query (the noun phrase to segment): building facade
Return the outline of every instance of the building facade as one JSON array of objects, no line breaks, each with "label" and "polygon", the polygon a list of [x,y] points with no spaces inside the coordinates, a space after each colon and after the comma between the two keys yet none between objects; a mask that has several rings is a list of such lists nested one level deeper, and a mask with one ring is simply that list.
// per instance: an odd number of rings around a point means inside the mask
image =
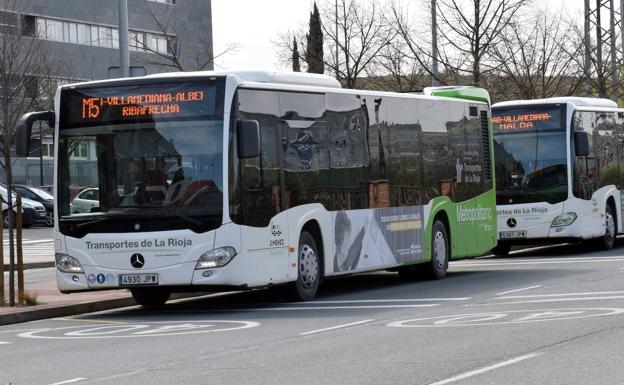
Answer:
[{"label": "building facade", "polygon": [[[40,39],[54,66],[54,72],[44,77],[33,74],[33,84],[38,97],[44,96],[59,85],[76,82],[114,78],[120,77],[119,30],[119,9],[117,0],[28,0],[27,4],[14,18],[10,9],[0,10],[3,15],[0,27],[5,29],[20,28],[24,38]],[[213,70],[212,60],[213,54],[211,0],[127,0],[128,10],[129,40],[131,76],[176,71]],[[38,185],[52,184],[53,171],[52,146],[53,140],[52,135],[42,135],[42,146],[34,145],[30,158],[15,159],[13,168],[14,182]],[[94,156],[87,145],[78,155],[86,160]]]}]

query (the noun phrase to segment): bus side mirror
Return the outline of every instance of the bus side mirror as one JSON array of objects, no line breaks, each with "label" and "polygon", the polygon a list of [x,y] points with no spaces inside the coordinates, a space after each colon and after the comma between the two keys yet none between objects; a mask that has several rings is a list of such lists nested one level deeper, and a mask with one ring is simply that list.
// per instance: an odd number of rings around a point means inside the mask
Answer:
[{"label": "bus side mirror", "polygon": [[32,112],[24,114],[17,122],[16,133],[16,155],[19,157],[26,157],[29,155],[30,149],[32,126],[35,121],[46,121],[50,127],[54,127],[55,116],[53,111],[39,111],[37,112]]},{"label": "bus side mirror", "polygon": [[590,154],[589,147],[588,134],[584,131],[574,131],[574,138],[575,152],[576,156],[586,156]]},{"label": "bus side mirror", "polygon": [[238,157],[242,159],[259,157],[260,153],[260,144],[259,123],[255,120],[238,120],[237,125],[238,151]]}]

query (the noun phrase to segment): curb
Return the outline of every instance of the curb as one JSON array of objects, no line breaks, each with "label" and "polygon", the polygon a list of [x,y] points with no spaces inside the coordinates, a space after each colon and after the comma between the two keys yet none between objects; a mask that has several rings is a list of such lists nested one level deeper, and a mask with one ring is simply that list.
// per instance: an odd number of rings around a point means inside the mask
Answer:
[{"label": "curb", "polygon": [[[139,306],[131,296],[127,297],[95,301],[61,305],[42,305],[38,308],[20,308],[20,311],[4,314],[0,313],[0,326],[4,326],[14,324],[39,320],[70,316],[103,311],[132,306]],[[174,300],[205,296],[216,293],[203,293],[173,293],[170,300]]]},{"label": "curb", "polygon": [[130,297],[122,298],[106,300],[94,302],[87,302],[74,304],[60,305],[56,306],[52,305],[46,308],[32,309],[26,309],[14,313],[0,314],[0,326],[26,322],[44,319],[62,317],[74,315],[94,312],[136,305],[135,301]]},{"label": "curb", "polygon": [[[55,262],[33,262],[31,263],[24,263],[24,270],[34,269],[45,268],[55,267]],[[10,265],[8,264],[3,264],[4,272],[8,272],[9,270]],[[17,272],[16,265],[15,267],[15,268]]]}]

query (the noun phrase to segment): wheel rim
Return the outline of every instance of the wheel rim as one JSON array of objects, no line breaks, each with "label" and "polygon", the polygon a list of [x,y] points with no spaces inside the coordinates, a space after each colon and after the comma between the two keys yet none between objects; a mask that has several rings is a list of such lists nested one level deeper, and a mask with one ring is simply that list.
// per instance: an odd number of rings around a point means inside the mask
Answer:
[{"label": "wheel rim", "polygon": [[439,231],[435,233],[433,245],[435,267],[440,270],[444,269],[446,261],[446,241],[443,233]]},{"label": "wheel rim", "polygon": [[314,250],[310,246],[306,244],[302,244],[300,247],[299,262],[299,274],[301,282],[304,287],[309,288],[313,287],[318,277],[318,258]]},{"label": "wheel rim", "polygon": [[608,212],[606,214],[606,228],[605,237],[606,239],[609,243],[614,240],[615,234],[615,225],[613,216]]}]

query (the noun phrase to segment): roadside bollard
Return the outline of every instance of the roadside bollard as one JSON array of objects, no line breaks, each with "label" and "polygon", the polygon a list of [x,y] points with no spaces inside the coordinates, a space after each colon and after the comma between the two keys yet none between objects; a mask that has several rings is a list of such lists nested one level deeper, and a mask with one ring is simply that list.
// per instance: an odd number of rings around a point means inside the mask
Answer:
[{"label": "roadside bollard", "polygon": [[[5,306],[5,299],[4,278],[4,254],[3,231],[3,212],[0,208],[0,267],[0,306]],[[2,200],[0,197],[0,203]]]},{"label": "roadside bollard", "polygon": [[24,297],[24,275],[23,262],[22,239],[22,198],[21,194],[17,194],[16,207],[16,238],[17,260],[18,289],[18,301],[20,305],[24,305],[25,298]]}]

